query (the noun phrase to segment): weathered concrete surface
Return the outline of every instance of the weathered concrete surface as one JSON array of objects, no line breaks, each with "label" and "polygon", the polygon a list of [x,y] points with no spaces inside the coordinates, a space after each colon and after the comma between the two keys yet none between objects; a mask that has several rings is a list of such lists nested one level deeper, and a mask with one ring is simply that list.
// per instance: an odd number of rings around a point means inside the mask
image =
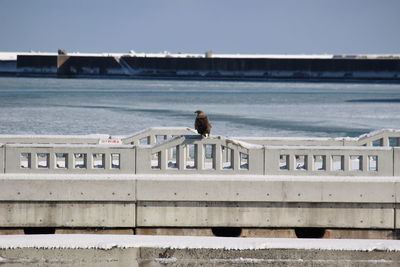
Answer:
[{"label": "weathered concrete surface", "polygon": [[369,228],[394,229],[394,210],[392,205],[387,206],[380,204],[323,203],[246,202],[226,202],[222,203],[216,202],[138,202],[137,207],[137,218],[136,225],[139,227],[317,227],[332,228],[336,227],[341,228]]},{"label": "weathered concrete surface", "polygon": [[113,202],[33,202],[0,202],[0,227],[90,227],[135,227],[135,203]]},{"label": "weathered concrete surface", "polygon": [[293,267],[314,266],[363,266],[400,266],[400,241],[376,240],[332,240],[244,238],[178,237],[143,236],[89,235],[58,235],[42,236],[0,236],[0,265],[11,266],[141,266],[145,267],[154,266],[285,266]]},{"label": "weathered concrete surface", "polygon": [[63,249],[41,248],[18,248],[16,249],[0,249],[0,265],[16,267],[37,266],[85,266],[108,267],[121,266],[139,266],[137,259],[139,256],[139,248],[116,249],[118,248],[105,250],[103,249],[81,249],[67,248]]},{"label": "weathered concrete surface", "polygon": [[364,267],[371,266],[399,266],[400,262],[400,253],[396,252],[356,251],[337,251],[315,250],[277,249],[245,250],[240,251],[236,250],[210,249],[168,249],[140,248],[140,257],[138,260],[139,266],[228,266],[285,266],[289,267],[318,266],[333,266],[337,267],[346,266]]},{"label": "weathered concrete surface", "polygon": [[22,267],[29,266],[97,266],[101,267],[126,266],[141,266],[145,267],[156,266],[282,266],[293,267],[314,266],[327,266],[338,267],[345,266],[358,267],[381,266],[399,266],[400,262],[400,254],[396,252],[372,251],[328,251],[306,250],[282,249],[246,250],[242,251],[230,251],[219,249],[176,249],[144,248],[126,248],[128,249],[114,248],[109,250],[93,249],[45,249],[25,248],[23,249],[0,250],[0,264],[4,264],[4,266]]},{"label": "weathered concrete surface", "polygon": [[44,227],[75,228],[93,227],[118,228],[150,227],[159,228],[167,227],[184,228],[234,227],[253,228],[283,228],[306,227],[370,229],[398,229],[400,212],[396,212],[398,195],[400,191],[399,177],[327,177],[242,175],[244,176],[216,175],[133,175],[89,174],[83,175],[73,174],[0,174],[0,186],[3,191],[0,195],[0,228]]}]

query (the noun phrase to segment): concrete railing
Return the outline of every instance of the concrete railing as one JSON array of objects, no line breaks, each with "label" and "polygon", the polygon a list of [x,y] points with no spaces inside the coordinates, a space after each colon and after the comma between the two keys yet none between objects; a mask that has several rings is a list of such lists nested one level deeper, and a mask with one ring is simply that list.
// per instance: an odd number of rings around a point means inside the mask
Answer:
[{"label": "concrete railing", "polygon": [[269,146],[265,148],[265,174],[280,175],[319,175],[346,176],[396,176],[400,174],[393,162],[396,157],[396,163],[400,155],[400,148],[378,147],[352,147],[348,146],[344,147],[287,147],[275,147]]},{"label": "concrete railing", "polygon": [[[385,131],[362,137],[351,144],[344,142],[340,145],[326,143],[315,146],[312,142],[301,145],[293,140],[285,145],[263,145],[217,136],[206,138],[193,134],[193,130],[182,128],[180,134],[173,129],[164,128],[145,131],[129,137],[98,139],[97,143],[57,144],[14,143],[6,142],[0,145],[0,215],[0,228],[50,227],[63,228],[95,227],[118,228],[133,228],[140,233],[151,228],[192,228],[221,227],[276,228],[317,227],[328,228],[375,229],[395,231],[400,228],[399,198],[400,194],[400,148],[389,146],[391,138],[397,138],[398,131]],[[378,140],[382,146],[369,146]]]},{"label": "concrete railing", "polygon": [[3,146],[3,168],[5,173],[51,173],[55,174],[60,173],[68,173],[72,174],[77,173],[135,173],[135,148],[131,145],[116,145],[112,146],[84,144],[71,145],[53,144],[8,144]]},{"label": "concrete railing", "polygon": [[[328,142],[321,146],[299,145],[300,141],[295,145],[292,139],[289,145],[279,146],[275,145],[271,146],[261,145],[219,136],[203,138],[199,135],[186,135],[194,131],[186,128],[177,129],[171,128],[158,128],[144,131],[130,137],[98,139],[97,144],[34,144],[21,144],[8,143],[0,145],[0,171],[6,173],[102,173],[159,174],[207,174],[299,175],[368,176],[400,176],[400,168],[400,148],[389,146],[399,139],[400,131],[383,131],[373,135],[367,135],[359,139],[336,146]],[[370,146],[378,143],[383,146]],[[52,137],[51,141],[60,139]]]}]

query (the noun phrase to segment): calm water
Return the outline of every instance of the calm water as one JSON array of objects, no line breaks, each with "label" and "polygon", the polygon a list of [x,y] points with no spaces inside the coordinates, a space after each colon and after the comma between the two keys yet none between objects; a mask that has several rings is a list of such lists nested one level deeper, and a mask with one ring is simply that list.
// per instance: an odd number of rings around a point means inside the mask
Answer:
[{"label": "calm water", "polygon": [[231,136],[356,136],[374,130],[385,128],[400,129],[400,84],[298,83],[233,82],[211,81],[118,80],[84,79],[12,78],[0,77],[0,134],[91,134],[98,133],[118,135],[130,134],[151,127],[163,126],[172,127],[193,127],[194,117],[193,112],[198,109],[206,111],[213,125],[212,134]]}]

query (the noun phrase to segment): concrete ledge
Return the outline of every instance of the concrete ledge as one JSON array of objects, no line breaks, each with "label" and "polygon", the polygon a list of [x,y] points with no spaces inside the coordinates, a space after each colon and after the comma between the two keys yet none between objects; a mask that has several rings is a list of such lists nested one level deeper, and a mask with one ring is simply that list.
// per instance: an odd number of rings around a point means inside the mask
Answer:
[{"label": "concrete ledge", "polygon": [[255,266],[400,266],[400,242],[391,240],[337,240],[301,239],[235,238],[197,237],[167,236],[169,237],[153,236],[102,235],[40,235],[38,236],[0,236],[0,263],[11,264],[15,266],[36,266],[40,265],[57,266],[64,264],[71,266],[189,266],[197,265],[206,266],[246,266],[250,265]]}]

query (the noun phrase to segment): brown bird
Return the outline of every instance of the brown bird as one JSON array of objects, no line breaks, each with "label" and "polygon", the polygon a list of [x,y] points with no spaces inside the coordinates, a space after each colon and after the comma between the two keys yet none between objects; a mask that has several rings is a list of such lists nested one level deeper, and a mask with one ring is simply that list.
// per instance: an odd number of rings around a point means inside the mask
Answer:
[{"label": "brown bird", "polygon": [[208,118],[203,111],[199,110],[196,110],[198,111],[193,112],[197,114],[195,121],[195,128],[199,134],[200,134],[205,137],[208,137],[210,133],[212,125],[210,124]]}]

